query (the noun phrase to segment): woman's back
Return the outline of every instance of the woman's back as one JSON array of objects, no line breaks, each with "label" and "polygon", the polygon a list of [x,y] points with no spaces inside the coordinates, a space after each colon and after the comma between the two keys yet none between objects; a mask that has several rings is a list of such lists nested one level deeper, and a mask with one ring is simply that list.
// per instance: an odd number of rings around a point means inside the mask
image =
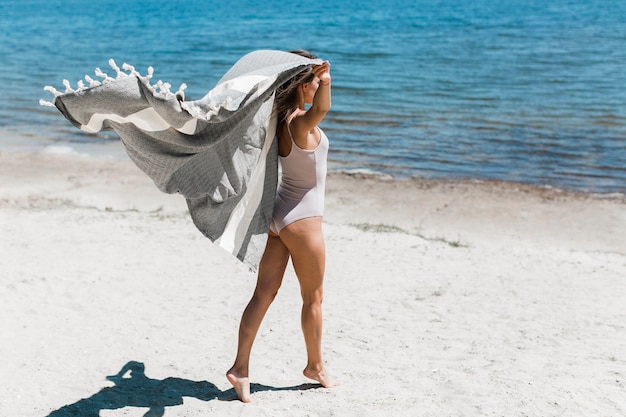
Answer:
[{"label": "woman's back", "polygon": [[285,156],[280,156],[280,161],[282,173],[273,214],[273,226],[274,232],[279,232],[284,227],[298,220],[311,217],[323,216],[324,208],[325,183],[327,170],[327,159],[329,144],[328,138],[320,128],[316,128],[319,133],[320,139],[315,149],[310,150],[300,148],[293,139],[288,128],[289,137],[280,139],[291,141],[291,148],[289,154]]}]

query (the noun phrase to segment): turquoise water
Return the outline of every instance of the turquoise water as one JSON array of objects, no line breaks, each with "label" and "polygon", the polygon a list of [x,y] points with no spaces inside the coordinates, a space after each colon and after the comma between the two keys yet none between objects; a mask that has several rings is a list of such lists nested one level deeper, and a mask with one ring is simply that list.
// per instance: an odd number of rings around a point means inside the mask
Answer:
[{"label": "turquoise water", "polygon": [[70,146],[113,141],[112,135],[88,135],[76,130],[53,109],[38,107],[38,99],[52,97],[41,88],[49,84],[61,89],[63,78],[75,82],[98,66],[107,72],[109,58],[134,65],[142,72],[149,66],[155,67],[155,78],[170,82],[175,88],[184,81],[188,98],[201,98],[239,57],[254,49],[308,48],[333,64],[333,109],[323,126],[331,139],[331,165],[336,169],[367,169],[404,177],[500,179],[597,192],[626,192],[626,1],[555,0],[550,2],[527,0],[430,1],[418,0],[307,2],[171,0],[157,1],[0,0],[0,83],[4,92],[0,107],[0,141],[17,135],[47,144],[51,142]]}]

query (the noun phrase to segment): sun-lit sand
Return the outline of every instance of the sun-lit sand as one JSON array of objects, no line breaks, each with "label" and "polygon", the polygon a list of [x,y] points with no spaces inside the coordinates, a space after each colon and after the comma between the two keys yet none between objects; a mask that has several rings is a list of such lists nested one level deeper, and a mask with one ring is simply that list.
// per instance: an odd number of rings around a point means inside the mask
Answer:
[{"label": "sun-lit sand", "polygon": [[241,404],[224,375],[234,359],[238,320],[254,287],[255,277],[246,267],[202,236],[191,223],[183,197],[163,194],[128,160],[36,153],[1,152],[0,157],[0,293],[3,297],[0,318],[0,416],[231,416],[626,416],[626,201],[623,195],[595,196],[527,186],[491,182],[402,180],[333,173],[328,179],[325,227],[328,256],[324,308],[324,352],[328,369],[340,385],[326,390],[301,375],[306,359],[299,325],[300,293],[291,267],[281,290],[262,327],[253,350],[251,374],[253,403]]}]

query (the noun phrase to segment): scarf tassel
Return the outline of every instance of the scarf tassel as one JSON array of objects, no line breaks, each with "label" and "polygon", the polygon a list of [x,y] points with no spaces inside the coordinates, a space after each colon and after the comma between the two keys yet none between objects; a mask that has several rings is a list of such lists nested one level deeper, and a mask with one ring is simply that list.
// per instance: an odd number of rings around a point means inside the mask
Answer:
[{"label": "scarf tassel", "polygon": [[[65,88],[65,92],[60,92],[51,86],[44,87],[44,90],[53,94],[55,98],[61,96],[69,94],[73,94],[111,82],[131,76],[133,76],[141,80],[156,97],[167,99],[175,97],[180,101],[184,101],[184,90],[188,87],[184,82],[174,94],[171,90],[171,84],[158,80],[155,84],[151,85],[150,80],[153,78],[154,70],[151,66],[147,68],[147,74],[143,76],[131,65],[124,63],[121,68],[116,63],[113,59],[109,59],[108,63],[112,69],[117,73],[115,78],[110,76],[99,68],[94,71],[96,76],[102,78],[102,81],[98,81],[87,75],[83,78],[88,84],[86,86],[82,79],[77,82],[77,87],[73,88],[68,80],[64,79],[63,84]],[[42,99],[38,101],[41,106],[54,107],[54,103]]]}]

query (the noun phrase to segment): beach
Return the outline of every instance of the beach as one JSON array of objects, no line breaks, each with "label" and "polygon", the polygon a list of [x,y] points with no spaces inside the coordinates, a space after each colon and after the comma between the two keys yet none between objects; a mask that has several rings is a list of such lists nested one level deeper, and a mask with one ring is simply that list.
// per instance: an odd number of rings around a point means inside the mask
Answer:
[{"label": "beach", "polygon": [[299,322],[300,296],[293,268],[288,267],[283,286],[263,323],[252,352],[251,377],[254,403],[239,403],[224,374],[234,359],[239,318],[254,288],[255,276],[246,266],[202,236],[193,225],[182,196],[164,194],[126,158],[96,158],[72,153],[1,151],[0,156],[0,270],[3,305],[0,320],[0,416],[147,416],[615,416],[626,415],[626,242],[626,199],[623,194],[598,195],[496,181],[394,179],[381,175],[333,172],[328,177],[324,229],[327,245],[323,349],[328,368],[340,385],[327,390],[302,377],[306,356]]}]

